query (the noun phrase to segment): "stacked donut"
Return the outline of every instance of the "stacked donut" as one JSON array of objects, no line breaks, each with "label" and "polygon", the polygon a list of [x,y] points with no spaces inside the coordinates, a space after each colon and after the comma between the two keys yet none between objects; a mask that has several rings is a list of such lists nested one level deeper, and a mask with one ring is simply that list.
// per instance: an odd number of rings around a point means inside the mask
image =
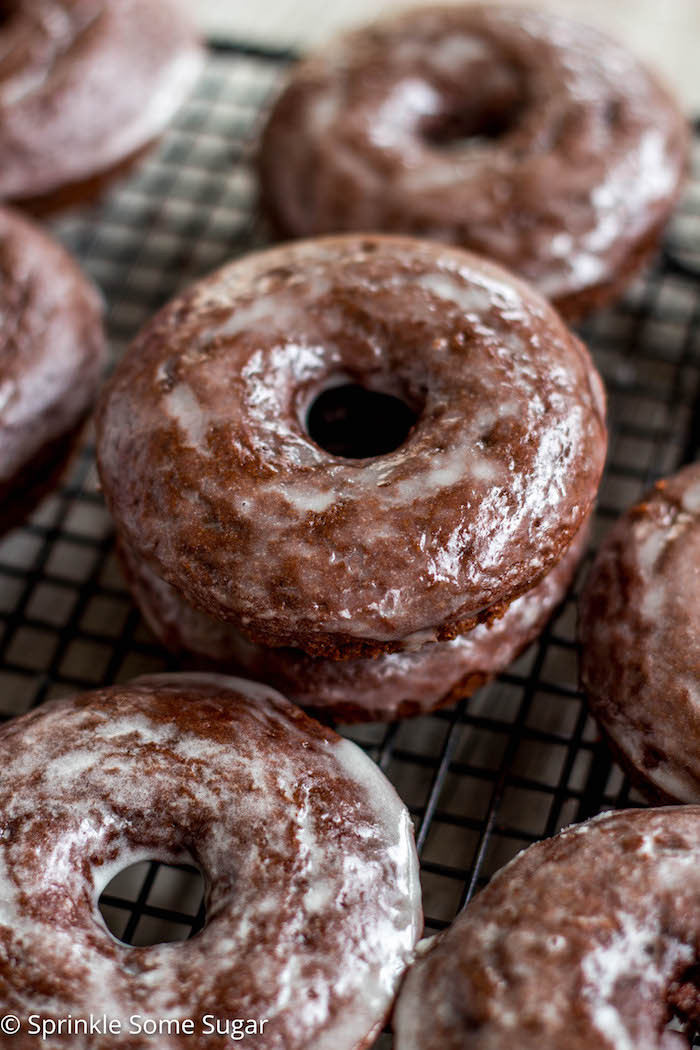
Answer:
[{"label": "stacked donut", "polygon": [[300,64],[275,104],[264,132],[259,161],[264,202],[275,227],[291,237],[367,229],[423,236],[470,249],[497,260],[532,283],[572,319],[615,298],[655,247],[680,191],[688,155],[688,126],[674,101],[645,65],[599,31],[547,12],[494,3],[413,8],[341,36]]},{"label": "stacked donut", "polygon": [[22,520],[62,473],[80,435],[82,424],[96,394],[105,358],[100,297],[67,253],[47,235],[16,213],[0,208],[0,533]]},{"label": "stacked donut", "polygon": [[[605,446],[602,392],[586,355],[535,292],[490,265],[444,245],[475,249],[526,277],[569,318],[614,297],[653,249],[680,190],[687,153],[687,129],[678,108],[648,70],[605,36],[548,14],[478,6],[416,9],[346,35],[296,68],[269,116],[258,157],[263,201],[276,228],[294,236],[359,230],[358,236],[298,244],[234,263],[173,302],[141,333],[103,400],[99,421],[99,459],[106,498],[116,520],[121,556],[132,591],[154,632],[167,646],[201,662],[246,672],[283,690],[299,703],[346,720],[414,715],[466,695],[507,664],[538,634],[569,585],[585,540],[584,525],[597,489]],[[368,229],[428,236],[444,246],[364,234]]]},{"label": "stacked donut", "polygon": [[[540,295],[498,267],[457,249],[391,236],[350,236],[295,243],[246,257],[202,281],[162,310],[137,338],[104,393],[97,415],[99,469],[129,577],[150,623],[163,640],[273,681],[295,699],[343,717],[385,717],[429,709],[473,687],[506,663],[537,633],[568,585],[581,550],[582,532],[596,495],[606,448],[604,389],[587,352]],[[373,426],[373,410],[385,424],[394,405],[397,447],[386,450],[387,430]],[[355,398],[360,397],[363,418],[353,420]],[[372,455],[371,440],[378,429],[380,452]]]},{"label": "stacked donut", "polygon": [[0,199],[20,201],[42,210],[80,201],[104,186],[111,177],[125,169],[160,135],[189,92],[202,64],[202,49],[177,0],[10,0],[0,7]]},{"label": "stacked donut", "polygon": [[[190,88],[201,64],[201,48],[190,26],[170,0],[13,0],[0,6],[0,198],[44,209],[75,202],[94,192],[160,134]],[[102,307],[98,294],[67,253],[45,233],[13,211],[0,208],[0,533],[21,522],[62,475],[80,439],[84,422],[96,396],[105,361]]]},{"label": "stacked donut", "polygon": [[628,510],[606,537],[596,557],[581,600],[580,631],[582,646],[581,677],[590,707],[618,759],[636,785],[654,802],[700,802],[700,581],[700,464],[696,463],[657,483],[644,499]]}]

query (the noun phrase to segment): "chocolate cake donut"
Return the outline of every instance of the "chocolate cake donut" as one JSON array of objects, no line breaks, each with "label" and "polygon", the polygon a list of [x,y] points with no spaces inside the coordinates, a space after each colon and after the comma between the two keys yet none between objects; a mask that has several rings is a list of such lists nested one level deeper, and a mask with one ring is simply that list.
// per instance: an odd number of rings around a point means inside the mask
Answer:
[{"label": "chocolate cake donut", "polygon": [[547,12],[485,3],[411,9],[340,37],[300,64],[271,112],[258,157],[263,202],[276,227],[291,236],[369,229],[423,236],[484,253],[529,280],[571,318],[615,296],[652,250],[677,198],[687,161],[688,134],[682,113],[650,71],[601,32]]},{"label": "chocolate cake donut", "polygon": [[83,420],[95,397],[105,358],[101,302],[94,288],[65,250],[37,227],[11,211],[0,208],[0,508],[0,533],[22,520],[62,472],[80,434]]},{"label": "chocolate cake donut", "polygon": [[[606,448],[603,388],[587,352],[539,294],[490,263],[459,250],[404,238],[353,236],[297,243],[246,256],[200,282],[163,309],[136,339],[105,391],[98,414],[98,459],[104,493],[122,543],[192,605],[265,645],[297,647],[314,656],[356,658],[451,638],[503,613],[508,604],[543,578],[568,548],[594,502]],[[355,413],[360,404],[359,450],[329,439],[335,418]],[[399,419],[400,434],[372,433],[371,414]],[[336,403],[328,413],[317,408],[325,397]],[[317,414],[328,427],[316,441]]]},{"label": "chocolate cake donut", "polygon": [[171,0],[2,0],[0,10],[0,199],[25,200],[51,195],[76,184],[84,185],[133,157],[161,133],[193,85],[202,61],[201,49],[180,5]]},{"label": "chocolate cake donut", "polygon": [[198,665],[213,665],[263,681],[284,693],[289,699],[321,716],[331,715],[336,721],[385,721],[421,715],[469,696],[494,675],[506,668],[539,634],[568,589],[588,540],[588,528],[582,526],[564,555],[543,580],[511,604],[500,619],[480,625],[450,641],[422,644],[418,638],[406,650],[371,658],[336,661],[312,658],[298,649],[264,647],[245,638],[233,624],[217,621],[186,603],[176,590],[155,574],[145,562],[138,563],[126,550],[121,552],[127,581],[146,621],[166,647],[194,659]]},{"label": "chocolate cake donut", "polygon": [[[11,1043],[18,1050],[35,1050],[38,1038],[27,1030],[26,1019],[33,1013],[44,1019],[106,1015],[123,1029],[83,1043],[57,1035],[40,1044],[50,1050],[75,1046],[144,1050],[159,1047],[222,1050],[238,1044],[225,1035],[207,1034],[202,1017],[266,1020],[253,1043],[262,1050],[364,1050],[380,1029],[421,928],[420,892],[412,826],[407,810],[377,767],[359,748],[319,725],[266,686],[210,675],[150,677],[44,706],[0,729],[0,1003],[25,1023]],[[207,921],[202,931],[186,942],[134,947],[118,942],[108,931],[96,906],[101,891],[123,867],[145,858],[196,862],[205,876]],[[155,1019],[192,1018],[197,1029],[162,1037],[130,1034],[133,1014]]]},{"label": "chocolate cake donut", "polygon": [[674,1013],[689,1022],[700,1023],[700,806],[673,809],[616,811],[571,828],[526,850],[493,878],[446,931],[433,940],[406,977],[394,1015],[395,1050],[613,1050],[680,1050],[690,1044],[681,1034],[664,1030]]},{"label": "chocolate cake donut", "polygon": [[700,802],[700,464],[695,464],[658,483],[649,494],[620,519],[602,545],[590,573],[580,602],[581,678],[589,706],[620,761],[636,784],[655,801]]}]

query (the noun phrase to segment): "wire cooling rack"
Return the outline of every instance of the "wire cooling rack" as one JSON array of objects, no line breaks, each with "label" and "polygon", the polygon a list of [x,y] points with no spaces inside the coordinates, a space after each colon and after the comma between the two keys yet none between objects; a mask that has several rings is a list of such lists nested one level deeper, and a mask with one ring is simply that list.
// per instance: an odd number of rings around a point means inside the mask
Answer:
[{"label": "wire cooling rack", "polygon": [[[575,630],[576,584],[537,644],[493,683],[453,709],[393,726],[354,727],[349,735],[368,750],[395,785],[413,814],[421,862],[427,933],[442,929],[487,878],[523,847],[606,808],[640,804],[598,738],[578,692]],[[264,114],[291,56],[242,45],[214,45],[198,88],[153,156],[97,206],[61,219],[53,227],[105,292],[109,337],[115,358],[153,310],[193,279],[264,240],[257,217],[251,159]],[[30,522],[0,543],[0,715],[12,716],[52,697],[178,666],[154,641],[128,598],[114,555],[110,523],[97,489],[92,444],[85,445],[66,484],[43,503]],[[582,331],[606,380],[610,399],[610,453],[594,530],[593,546],[621,511],[640,496],[653,480],[696,456],[700,446],[700,130],[695,127],[695,174],[657,262],[618,306],[591,319]],[[201,880],[195,870],[147,862],[119,876],[102,898],[103,912],[114,934],[136,944],[187,937],[203,923]]]}]

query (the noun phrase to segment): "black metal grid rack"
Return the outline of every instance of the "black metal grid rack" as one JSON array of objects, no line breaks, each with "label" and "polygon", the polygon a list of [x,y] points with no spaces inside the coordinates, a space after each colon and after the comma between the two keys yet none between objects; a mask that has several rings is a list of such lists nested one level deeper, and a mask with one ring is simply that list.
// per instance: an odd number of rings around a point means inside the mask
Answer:
[{"label": "black metal grid rack", "polygon": [[[369,751],[396,786],[414,816],[421,862],[428,933],[444,927],[478,887],[523,846],[607,808],[638,803],[592,726],[577,688],[574,588],[539,641],[499,679],[453,709],[393,726],[354,727],[350,735]],[[115,357],[152,311],[192,279],[260,242],[251,159],[262,115],[291,56],[246,46],[214,45],[198,88],[153,156],[98,205],[55,222],[54,229],[102,287],[108,305],[108,329]],[[114,558],[110,524],[96,487],[92,445],[85,446],[64,486],[43,503],[30,522],[0,543],[0,716],[11,716],[53,697],[177,665],[152,639],[127,595]],[[606,380],[610,398],[611,449],[592,541],[655,479],[698,454],[700,438],[700,126],[695,135],[695,173],[656,265],[634,285],[622,303],[588,321],[583,333]],[[201,887],[191,871],[148,862],[113,885],[103,900],[104,912],[117,935],[135,944],[187,936],[202,923]]]}]

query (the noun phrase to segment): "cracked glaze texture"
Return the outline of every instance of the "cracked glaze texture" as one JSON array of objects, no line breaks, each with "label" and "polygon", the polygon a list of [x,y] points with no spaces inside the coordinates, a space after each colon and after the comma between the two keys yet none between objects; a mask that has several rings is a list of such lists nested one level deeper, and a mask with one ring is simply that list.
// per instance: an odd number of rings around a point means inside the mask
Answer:
[{"label": "cracked glaze texture", "polygon": [[105,357],[101,302],[94,288],[65,250],[37,227],[11,211],[0,209],[0,497],[4,507],[0,522],[7,512],[7,503],[20,497],[20,490],[29,483],[39,461],[51,455],[52,449],[80,424],[96,394]]},{"label": "cracked glaze texture", "polygon": [[660,483],[620,519],[600,548],[581,599],[582,682],[591,710],[638,785],[658,800],[700,802],[700,464],[694,464]]},{"label": "cracked glaze texture", "polygon": [[312,658],[299,650],[263,647],[246,639],[232,624],[217,621],[187,604],[173,587],[162,580],[143,562],[138,562],[122,548],[121,555],[130,588],[144,616],[158,638],[170,649],[188,653],[199,660],[265,681],[299,705],[330,714],[337,721],[386,721],[423,714],[471,694],[493,675],[503,670],[537,637],[571,584],[589,535],[584,524],[559,562],[541,581],[511,604],[500,619],[478,626],[448,642],[432,642],[428,636],[408,639],[405,651],[363,659],[337,661]]},{"label": "cracked glaze texture", "polygon": [[461,245],[495,259],[537,285],[565,313],[575,316],[612,295],[649,252],[675,202],[685,170],[688,146],[687,127],[677,106],[645,66],[600,32],[551,14],[493,5],[413,9],[340,37],[298,66],[273,110],[263,137],[259,162],[264,198],[277,225],[293,236],[368,229],[412,234]]},{"label": "cracked glaze texture", "polygon": [[[358,1050],[367,1046],[385,1018],[421,927],[420,894],[412,826],[407,812],[385,777],[360,749],[314,722],[272,690],[243,680],[211,675],[161,675],[44,706],[0,730],[0,999],[4,1011],[53,1017],[104,1015],[127,1023],[131,1015],[198,1019],[207,1012],[223,1018],[268,1018],[268,1026],[254,1041],[256,1050]],[[96,905],[100,893],[117,871],[143,858],[178,860],[191,857],[205,876],[207,921],[203,930],[187,942],[136,948],[119,943],[108,933]],[[140,1050],[154,1045],[151,1038],[123,1035],[71,1039],[71,1050]],[[201,1034],[160,1037],[158,1050],[203,1047],[224,1050],[231,1040]],[[26,1032],[12,1039],[17,1050],[34,1050],[37,1038]],[[65,1047],[65,1036],[41,1043],[51,1050]]]},{"label": "cracked glaze texture", "polygon": [[[508,603],[537,582],[560,558],[589,512],[600,478],[606,446],[603,386],[586,350],[539,295],[497,267],[461,251],[411,239],[371,237],[328,238],[284,246],[241,259],[196,285],[164,309],[139,335],[106,390],[98,416],[98,459],[106,498],[124,544],[196,606],[266,644],[295,646],[315,655],[354,656],[404,648],[408,637],[428,630],[435,639],[450,638],[503,611]],[[308,406],[320,389],[348,380],[404,398],[420,417],[406,440],[394,453],[363,460],[343,459],[324,451],[309,438],[304,423]]]},{"label": "cracked glaze texture", "polygon": [[698,970],[700,955],[700,806],[684,808],[620,811],[603,815],[530,847],[502,870],[453,923],[430,944],[406,977],[394,1016],[395,1050],[563,1050],[681,1050],[689,1044],[681,1034],[663,1031],[674,1010],[685,1020],[700,1021]]},{"label": "cracked glaze texture", "polygon": [[160,134],[193,85],[202,61],[201,50],[193,31],[177,6],[169,0],[2,0],[0,12],[0,199],[20,199],[46,194],[71,183],[80,182],[119,164]]}]

